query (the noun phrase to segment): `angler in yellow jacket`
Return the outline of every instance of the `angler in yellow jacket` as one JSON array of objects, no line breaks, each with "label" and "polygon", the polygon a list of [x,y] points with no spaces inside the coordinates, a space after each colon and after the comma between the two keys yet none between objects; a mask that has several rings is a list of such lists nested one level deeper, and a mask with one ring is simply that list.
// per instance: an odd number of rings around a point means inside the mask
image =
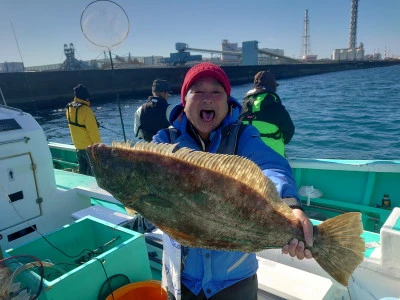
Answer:
[{"label": "angler in yellow jacket", "polygon": [[94,113],[90,107],[90,96],[87,89],[84,85],[80,84],[74,88],[74,100],[66,105],[66,115],[71,135],[72,141],[76,149],[79,166],[79,174],[92,175],[91,169],[86,152],[87,147],[96,143],[101,143],[101,139],[99,129],[99,124],[96,119]]}]

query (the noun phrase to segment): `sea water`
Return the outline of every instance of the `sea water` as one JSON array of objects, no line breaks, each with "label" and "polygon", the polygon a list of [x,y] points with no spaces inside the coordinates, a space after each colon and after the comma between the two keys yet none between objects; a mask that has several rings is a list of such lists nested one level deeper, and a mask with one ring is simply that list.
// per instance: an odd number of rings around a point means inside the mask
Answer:
[{"label": "sea water", "polygon": [[[291,116],[296,128],[293,139],[286,147],[287,156],[291,158],[357,159],[398,160],[400,156],[400,65],[389,67],[344,71],[280,80],[277,92]],[[122,124],[125,132],[125,139],[137,142],[133,130],[133,120],[136,109],[146,101],[146,97],[136,99],[120,100],[122,119],[119,113],[118,103],[113,99],[106,103],[99,104],[93,99],[92,107],[98,120],[101,124],[100,131],[103,143],[110,144],[114,140],[120,141],[124,139]],[[48,111],[36,118],[43,127],[49,141],[63,143],[72,144],[70,135],[65,116],[65,107],[60,109]],[[244,95],[254,85],[250,83],[232,87],[232,96],[236,98],[241,102]],[[180,94],[170,96],[169,103],[176,104],[180,102]],[[151,91],[151,83],[149,83],[149,95]]]}]

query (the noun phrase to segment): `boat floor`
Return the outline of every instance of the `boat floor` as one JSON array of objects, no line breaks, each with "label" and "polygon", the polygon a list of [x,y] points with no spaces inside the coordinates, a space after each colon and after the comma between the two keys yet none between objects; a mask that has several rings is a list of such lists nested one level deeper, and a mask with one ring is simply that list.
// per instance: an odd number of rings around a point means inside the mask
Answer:
[{"label": "boat floor", "polygon": [[126,213],[126,211],[123,205],[116,203],[116,200],[107,192],[100,188],[97,184],[95,177],[91,176],[88,176],[72,172],[55,169],[54,170],[56,182],[57,187],[62,190],[67,190],[72,189],[78,187],[91,193],[94,197],[91,197],[91,201],[92,205],[100,205],[119,212]]}]

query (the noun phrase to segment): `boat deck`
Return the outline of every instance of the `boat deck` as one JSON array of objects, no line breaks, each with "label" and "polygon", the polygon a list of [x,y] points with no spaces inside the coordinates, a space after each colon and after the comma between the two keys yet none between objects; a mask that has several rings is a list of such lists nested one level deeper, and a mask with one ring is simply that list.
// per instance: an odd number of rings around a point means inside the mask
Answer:
[{"label": "boat deck", "polygon": [[126,213],[124,206],[114,202],[116,201],[109,193],[98,187],[95,177],[89,176],[84,175],[71,172],[54,169],[57,187],[63,190],[67,190],[78,187],[83,190],[91,191],[91,194],[98,195],[97,197],[91,197],[91,201],[92,205],[100,205],[119,212]]}]

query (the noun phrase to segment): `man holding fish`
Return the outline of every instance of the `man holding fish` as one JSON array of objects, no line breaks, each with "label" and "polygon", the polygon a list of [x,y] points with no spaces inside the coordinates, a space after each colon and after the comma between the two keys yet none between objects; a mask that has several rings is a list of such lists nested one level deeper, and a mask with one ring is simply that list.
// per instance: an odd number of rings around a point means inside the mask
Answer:
[{"label": "man holding fish", "polygon": [[[220,67],[210,63],[202,63],[192,67],[186,75],[181,92],[181,104],[172,110],[170,121],[179,134],[174,141],[170,140],[169,131],[161,131],[153,138],[153,142],[164,143],[176,143],[180,146],[210,152],[217,152],[222,138],[222,128],[237,122],[241,110],[240,105],[234,98],[230,96],[231,88],[230,82],[226,74]],[[173,275],[171,270],[177,269],[176,264],[181,264],[181,299],[257,299],[257,293],[258,287],[256,274],[258,266],[255,253],[249,253],[182,247],[182,262],[167,258],[176,256],[174,242],[164,238],[164,269],[170,270],[163,273],[163,286],[168,285],[168,291],[174,293],[177,299],[179,292],[179,288],[173,277],[179,278]],[[263,143],[257,130],[250,126],[243,130],[238,140],[237,154],[253,160],[276,185],[283,201],[291,207],[303,226],[305,238],[308,244],[312,245],[312,224],[302,210],[297,193],[297,189],[287,160]],[[289,244],[284,246],[282,251],[300,259],[312,257],[311,252],[305,248],[304,242],[293,239]]]},{"label": "man holding fish", "polygon": [[287,160],[264,143],[255,127],[238,123],[241,107],[236,99],[230,96],[231,88],[227,75],[220,67],[210,63],[201,63],[192,67],[186,74],[181,91],[181,104],[175,106],[170,115],[171,128],[159,130],[150,143],[137,143],[131,147],[130,143],[113,143],[112,147],[102,144],[89,146],[87,151],[98,185],[109,192],[128,208],[135,210],[163,231],[163,267],[162,280],[170,299],[239,299],[257,299],[258,286],[256,273],[258,266],[255,252],[270,248],[282,248],[282,252],[298,259],[313,258],[330,275],[341,284],[347,286],[351,275],[364,258],[365,242],[360,236],[363,231],[360,213],[347,213],[327,220],[314,228],[302,209],[291,168]]}]

